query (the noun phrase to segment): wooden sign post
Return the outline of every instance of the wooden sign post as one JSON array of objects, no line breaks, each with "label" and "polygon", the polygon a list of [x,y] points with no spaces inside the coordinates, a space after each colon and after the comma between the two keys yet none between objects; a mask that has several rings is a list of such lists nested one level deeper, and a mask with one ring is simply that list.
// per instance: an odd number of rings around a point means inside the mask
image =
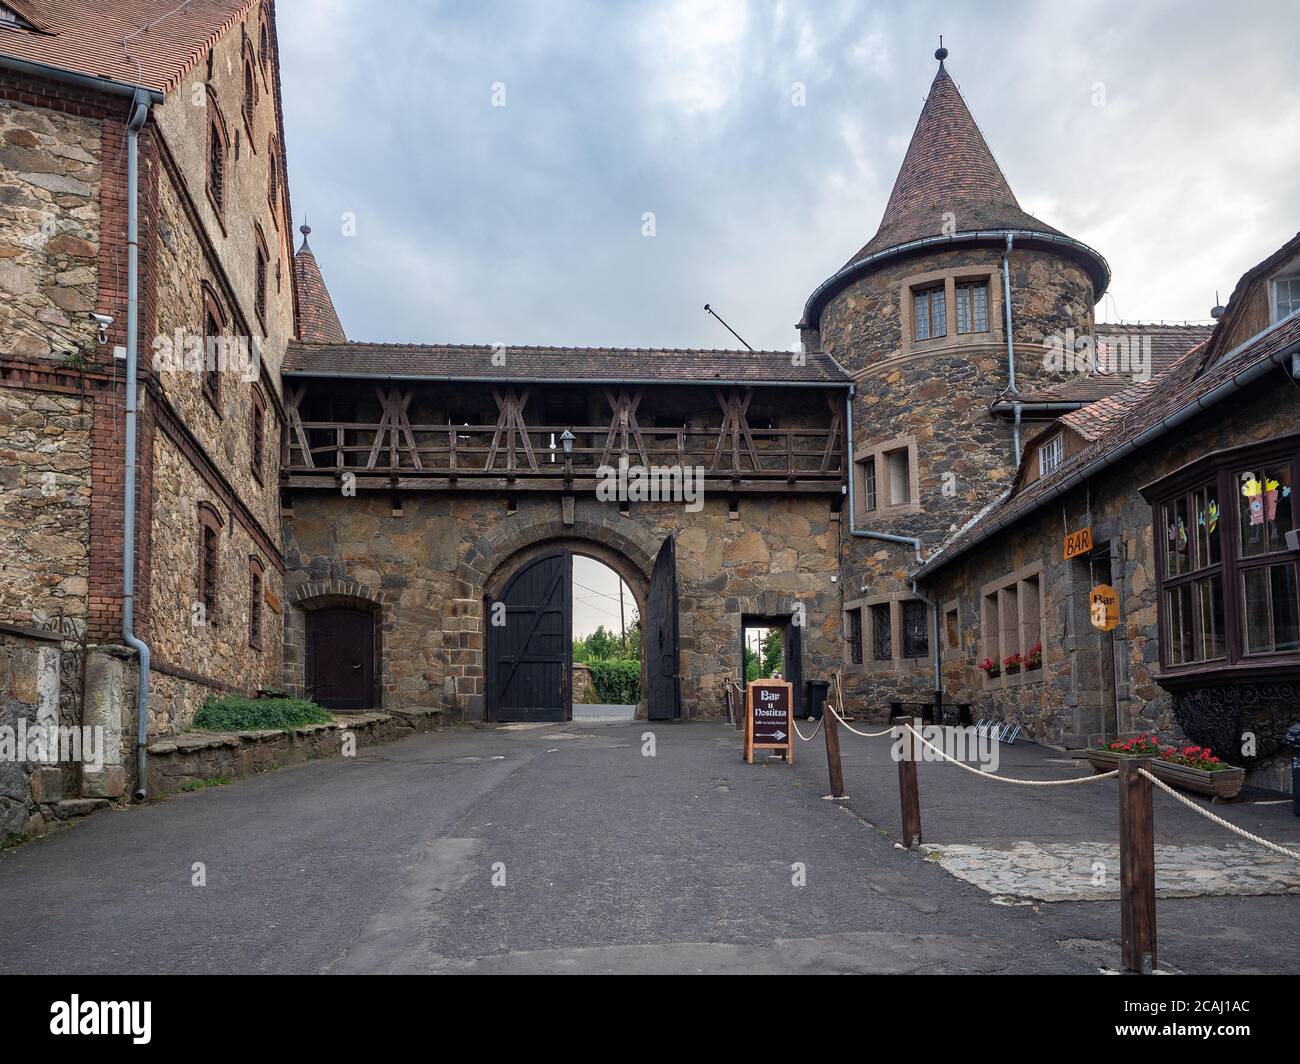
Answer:
[{"label": "wooden sign post", "polygon": [[743,758],[752,765],[754,749],[780,750],[788,765],[793,762],[794,736],[792,685],[788,682],[773,680],[759,680],[748,685],[745,706],[745,737]]}]

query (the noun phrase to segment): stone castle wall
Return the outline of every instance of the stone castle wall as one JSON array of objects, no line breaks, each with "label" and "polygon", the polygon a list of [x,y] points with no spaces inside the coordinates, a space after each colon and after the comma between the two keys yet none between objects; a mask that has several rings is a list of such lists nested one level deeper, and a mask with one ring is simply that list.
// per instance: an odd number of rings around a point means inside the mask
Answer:
[{"label": "stone castle wall", "polygon": [[102,122],[0,98],[0,339],[0,346],[6,354],[38,359],[63,359],[68,351],[84,354],[94,347],[95,328],[88,316],[97,306]]},{"label": "stone castle wall", "polygon": [[802,637],[804,678],[825,677],[838,662],[839,593],[832,579],[837,569],[838,527],[826,500],[742,498],[739,520],[731,520],[726,500],[707,496],[702,512],[692,514],[673,504],[633,503],[626,518],[615,505],[577,499],[572,523],[566,523],[560,498],[524,498],[512,515],[503,497],[404,495],[401,516],[394,518],[390,499],[298,492],[286,530],[288,548],[286,685],[294,692],[303,692],[303,613],[295,604],[352,598],[377,604],[380,609],[383,707],[421,705],[448,709],[464,719],[481,719],[485,711],[483,597],[540,546],[561,543],[615,565],[641,600],[659,547],[668,534],[677,534],[683,704],[689,716],[723,713],[722,677],[740,674],[741,616],[789,614],[802,602],[808,621]]},{"label": "stone castle wall", "polygon": [[[1009,385],[999,247],[942,252],[896,260],[853,282],[829,302],[821,315],[820,344],[854,375],[854,454],[859,459],[879,445],[903,440],[915,449],[917,502],[913,505],[867,513],[859,490],[857,527],[921,540],[924,551],[932,550],[1008,487],[1015,472],[1013,426],[988,409]],[[1079,335],[1092,334],[1092,286],[1087,274],[1073,262],[1023,247],[1011,255],[1012,315],[1017,352],[1017,384],[1023,394],[1064,379],[1045,364],[1046,340],[1072,329]],[[907,574],[917,564],[912,548],[848,535],[846,528],[841,572],[847,607],[861,607],[886,597],[901,601],[912,597]],[[981,278],[988,284],[988,332],[957,334],[949,290],[947,336],[921,341],[912,337],[910,290],[916,286],[947,284]],[[845,652],[845,690],[864,710],[884,713],[889,702],[930,700],[935,689],[930,658],[873,662],[866,653],[862,664],[853,664]]]},{"label": "stone castle wall", "polygon": [[90,495],[90,417],[81,398],[0,388],[0,621],[53,626],[62,617],[65,629],[84,635],[87,613]]}]

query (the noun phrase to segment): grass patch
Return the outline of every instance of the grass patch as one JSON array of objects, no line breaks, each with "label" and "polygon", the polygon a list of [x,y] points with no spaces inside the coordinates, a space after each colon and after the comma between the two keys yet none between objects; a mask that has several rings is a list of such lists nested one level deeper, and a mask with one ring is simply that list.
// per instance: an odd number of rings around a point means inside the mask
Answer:
[{"label": "grass patch", "polygon": [[205,780],[195,780],[189,781],[182,785],[180,789],[183,792],[191,793],[210,788],[226,786],[232,782],[230,777],[224,776],[218,776]]},{"label": "grass patch", "polygon": [[291,699],[251,699],[228,697],[208,700],[196,715],[194,725],[195,729],[213,731],[261,731],[284,730],[329,723],[335,718],[327,711],[309,700]]}]

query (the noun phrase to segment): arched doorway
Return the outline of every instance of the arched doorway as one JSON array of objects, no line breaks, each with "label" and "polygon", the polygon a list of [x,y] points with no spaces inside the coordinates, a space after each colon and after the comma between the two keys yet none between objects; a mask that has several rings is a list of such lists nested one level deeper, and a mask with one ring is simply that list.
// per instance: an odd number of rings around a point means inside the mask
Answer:
[{"label": "arched doorway", "polygon": [[484,597],[485,639],[485,687],[487,720],[499,722],[572,720],[573,554],[587,555],[606,564],[636,588],[643,644],[642,695],[650,719],[672,719],[680,715],[675,554],[671,537],[663,544],[650,581],[622,558],[599,546],[565,542],[536,546],[518,555],[504,568],[507,575],[491,582]]},{"label": "arched doorway", "polygon": [[305,681],[307,697],[327,709],[357,712],[379,705],[376,690],[376,634],[375,615],[371,611],[349,606],[328,606],[308,611],[305,620]]}]

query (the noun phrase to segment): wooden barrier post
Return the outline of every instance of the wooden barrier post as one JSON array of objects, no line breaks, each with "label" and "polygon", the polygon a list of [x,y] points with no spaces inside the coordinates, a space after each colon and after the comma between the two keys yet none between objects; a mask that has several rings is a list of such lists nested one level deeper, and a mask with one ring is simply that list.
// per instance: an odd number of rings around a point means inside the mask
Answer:
[{"label": "wooden barrier post", "polygon": [[[899,763],[899,780],[901,811],[902,837],[904,846],[909,848],[922,842],[922,835],[916,757],[918,753],[915,738],[910,732],[904,730],[902,736],[903,741]],[[913,717],[912,726],[919,729],[922,720]],[[900,717],[898,727],[905,727],[908,722]]]},{"label": "wooden barrier post", "polygon": [[1151,974],[1157,966],[1155,892],[1155,875],[1152,791],[1150,781],[1139,773],[1142,768],[1150,769],[1150,760],[1120,758],[1119,763],[1120,819],[1121,932],[1122,967],[1126,974]]},{"label": "wooden barrier post", "polygon": [[825,742],[830,789],[832,798],[841,798],[845,797],[838,731],[838,723],[835,716],[834,704],[828,701],[823,708],[823,726],[825,730]]},{"label": "wooden barrier post", "polygon": [[835,688],[835,701],[827,700],[823,707],[823,726],[826,731],[825,743],[831,796],[836,799],[845,797],[842,766],[838,732],[838,722],[834,710],[836,706],[843,707],[842,681],[838,669],[834,674]]}]

